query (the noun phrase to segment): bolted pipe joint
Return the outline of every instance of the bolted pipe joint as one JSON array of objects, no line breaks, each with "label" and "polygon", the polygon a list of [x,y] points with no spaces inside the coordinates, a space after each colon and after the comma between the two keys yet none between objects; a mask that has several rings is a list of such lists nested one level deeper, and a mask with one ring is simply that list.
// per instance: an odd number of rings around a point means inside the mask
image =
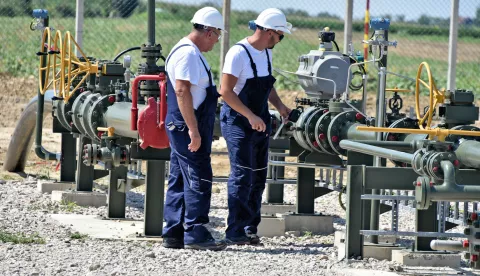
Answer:
[{"label": "bolted pipe joint", "polygon": [[417,209],[424,210],[430,206],[431,202],[446,201],[454,202],[475,201],[480,197],[480,185],[458,185],[456,182],[456,171],[457,169],[451,161],[444,160],[440,162],[440,167],[443,172],[443,184],[437,185],[438,181],[433,181],[428,177],[422,176],[417,179],[415,193]]}]

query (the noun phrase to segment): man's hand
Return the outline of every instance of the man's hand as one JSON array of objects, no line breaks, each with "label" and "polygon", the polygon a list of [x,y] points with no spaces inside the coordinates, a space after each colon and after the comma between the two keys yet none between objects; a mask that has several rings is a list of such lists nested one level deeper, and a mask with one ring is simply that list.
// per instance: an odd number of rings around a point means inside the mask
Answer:
[{"label": "man's hand", "polygon": [[188,131],[191,141],[192,142],[188,145],[188,149],[192,152],[196,152],[199,148],[201,145],[201,137],[197,128],[193,130],[189,130],[189,133]]},{"label": "man's hand", "polygon": [[266,126],[263,120],[259,117],[253,114],[247,118],[252,127],[252,129],[256,130],[260,132],[264,132],[266,130]]},{"label": "man's hand", "polygon": [[289,115],[291,111],[292,110],[288,108],[288,107],[283,104],[282,105],[278,110],[281,116],[284,120],[285,121],[287,120]]}]

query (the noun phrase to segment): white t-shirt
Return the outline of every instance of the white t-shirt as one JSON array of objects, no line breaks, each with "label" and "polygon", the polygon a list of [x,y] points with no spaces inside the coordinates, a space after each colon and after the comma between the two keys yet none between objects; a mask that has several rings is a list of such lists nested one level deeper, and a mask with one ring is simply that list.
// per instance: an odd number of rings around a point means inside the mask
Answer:
[{"label": "white t-shirt", "polygon": [[[191,82],[191,87],[190,91],[192,95],[193,104],[193,108],[197,109],[200,104],[205,100],[206,94],[206,89],[209,85],[209,78],[206,70],[200,59],[201,57],[208,69],[211,69],[207,61],[198,48],[191,40],[184,36],[172,49],[172,51],[181,45],[186,44],[193,45],[191,46],[184,46],[176,50],[174,54],[170,53],[166,68],[167,73],[173,87],[175,90],[176,80],[185,80]],[[214,81],[212,76],[212,81],[215,86]]]},{"label": "white t-shirt", "polygon": [[[238,78],[237,82],[234,88],[234,92],[238,95],[244,87],[246,80],[254,77],[253,72],[248,54],[242,46],[238,45],[235,45],[230,48],[226,55],[224,62],[223,73],[232,75]],[[254,48],[246,38],[237,43],[245,45],[249,52],[257,68],[257,76],[261,77],[269,75],[268,69],[267,56],[264,49],[262,52]],[[269,55],[270,63],[272,63],[272,53],[271,49],[267,49]],[[273,71],[273,64],[272,69]]]}]

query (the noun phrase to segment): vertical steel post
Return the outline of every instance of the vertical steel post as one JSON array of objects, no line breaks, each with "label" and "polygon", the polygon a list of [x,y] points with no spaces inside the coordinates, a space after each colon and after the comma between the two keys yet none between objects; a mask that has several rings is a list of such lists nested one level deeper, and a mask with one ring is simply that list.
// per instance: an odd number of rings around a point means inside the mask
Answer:
[{"label": "vertical steel post", "polygon": [[149,160],[151,161],[147,161],[146,176],[146,185],[144,214],[145,212],[144,221],[144,236],[161,236],[163,229],[164,196],[165,182],[165,161]]},{"label": "vertical steel post", "polygon": [[79,139],[78,147],[77,152],[79,153],[79,157],[77,162],[76,183],[76,187],[77,191],[92,191],[93,186],[94,174],[94,166],[86,166],[82,161],[81,155],[83,152],[84,145],[92,143],[90,139],[85,136],[81,135]]},{"label": "vertical steel post", "polygon": [[344,23],[345,21],[344,28],[344,43],[343,52],[344,54],[348,54],[348,47],[350,42],[351,44],[352,40],[352,28],[353,8],[353,0],[346,0],[346,5],[345,16]]},{"label": "vertical steel post", "polygon": [[[314,213],[315,187],[315,169],[309,168],[298,167],[297,170],[298,174],[297,179],[297,213],[312,214]],[[299,162],[305,162],[305,156],[301,155],[299,157]]]},{"label": "vertical steel post", "polygon": [[126,186],[124,191],[118,191],[119,185],[123,180],[123,185],[127,186],[126,185],[127,177],[127,166],[119,166],[113,168],[109,173],[109,178],[108,201],[108,215],[107,213],[108,218],[125,218],[126,196]]},{"label": "vertical steel post", "polygon": [[[60,181],[64,181],[73,182],[75,181],[76,159],[76,138],[72,134],[68,133],[61,133],[61,148]],[[79,160],[81,160],[82,152],[79,152]]]},{"label": "vertical steel post", "polygon": [[[266,191],[266,199],[267,203],[275,203],[280,204],[284,202],[284,184],[273,183],[267,184]],[[268,173],[271,178],[280,180],[284,179],[284,175],[285,167],[281,166],[270,166],[269,164]],[[272,156],[273,160],[278,161],[285,161],[285,157],[281,156]],[[271,152],[277,152],[284,153],[285,151],[283,150],[271,149]]]},{"label": "vertical steel post", "polygon": [[447,90],[454,91],[456,87],[456,71],[457,49],[458,32],[459,12],[459,0],[451,0],[451,7],[450,26],[449,39],[448,62],[448,71],[447,86]]}]

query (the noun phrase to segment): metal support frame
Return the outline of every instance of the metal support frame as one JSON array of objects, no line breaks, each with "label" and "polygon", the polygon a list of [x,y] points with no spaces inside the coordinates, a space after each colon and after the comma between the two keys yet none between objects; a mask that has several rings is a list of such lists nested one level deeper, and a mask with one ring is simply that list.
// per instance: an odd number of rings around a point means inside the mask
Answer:
[{"label": "metal support frame", "polygon": [[81,160],[81,153],[82,155],[84,145],[92,143],[91,139],[81,135],[79,139],[78,147],[77,151],[79,154],[79,160],[76,165],[77,165],[76,180],[75,178],[76,184],[76,191],[92,191],[93,186],[94,174],[94,166],[86,166]]},{"label": "metal support frame", "polygon": [[165,161],[155,161],[147,161],[146,175],[145,184],[146,182],[146,187],[144,207],[144,236],[161,236],[163,229],[164,196],[165,182]]},{"label": "metal support frame", "polygon": [[111,170],[110,169],[109,178],[108,201],[108,209],[107,218],[125,218],[126,196],[125,191],[118,191],[121,186],[126,184],[127,178],[127,172],[128,170],[126,166],[118,166]]}]

